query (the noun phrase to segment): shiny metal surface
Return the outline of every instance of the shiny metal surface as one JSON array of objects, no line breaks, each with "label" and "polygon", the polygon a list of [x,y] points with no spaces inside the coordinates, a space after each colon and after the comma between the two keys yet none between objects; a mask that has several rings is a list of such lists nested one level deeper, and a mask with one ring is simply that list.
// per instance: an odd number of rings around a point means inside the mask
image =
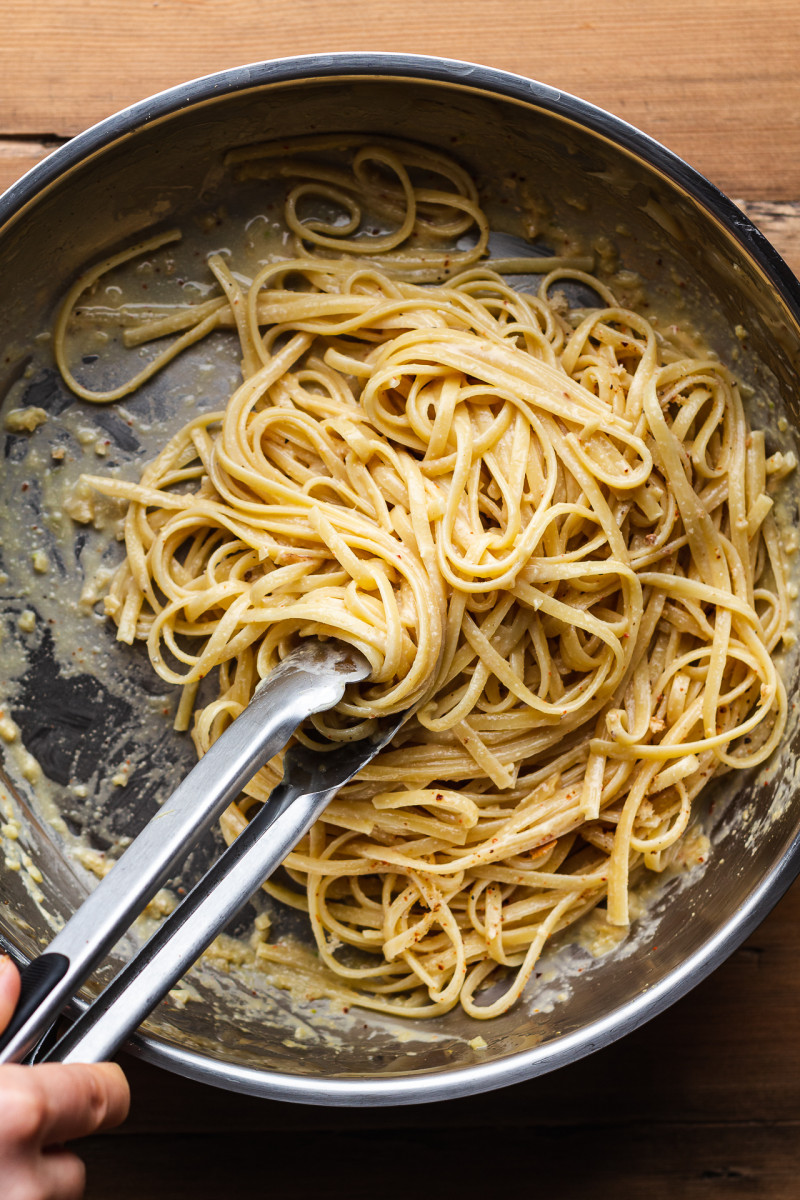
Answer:
[{"label": "shiny metal surface", "polygon": [[[174,986],[253,893],[267,880],[318,818],[337,792],[392,740],[409,714],[405,712],[382,721],[372,736],[347,744],[331,743],[319,751],[295,744],[284,757],[284,777],[260,810],[175,911],[160,926],[139,954],[120,972],[92,1007],[72,1027],[43,1061],[98,1062],[109,1059],[170,988]],[[363,657],[350,649],[349,660]]]},{"label": "shiny metal surface", "polygon": [[[182,781],[122,855],[112,873],[105,876],[46,949],[49,955],[64,955],[69,965],[56,986],[0,1051],[0,1063],[21,1061],[56,1018],[60,1011],[198,841],[217,820],[259,768],[282,749],[297,726],[310,715],[330,709],[341,700],[347,683],[367,679],[370,668],[364,656],[343,642],[310,639],[288,656],[257,688],[249,704]],[[274,841],[260,842],[252,886],[227,887],[233,894],[212,899],[227,915],[204,941],[202,930],[194,953],[184,953],[178,979],[300,838],[307,826],[294,809],[294,839],[279,838],[275,857],[269,853]],[[126,1034],[136,1027],[172,983],[159,990],[156,976],[156,996],[142,1008],[139,1018],[124,1028]],[[325,772],[327,763],[316,763],[308,751],[305,778]],[[372,756],[367,748],[358,756],[348,747],[348,760],[357,759],[350,777]],[[320,811],[334,792],[327,790]],[[265,830],[274,823],[265,818]]]},{"label": "shiny metal surface", "polygon": [[[675,156],[623,122],[550,87],[470,64],[400,55],[344,54],[256,64],[178,87],[103,122],[51,156],[0,199],[0,256],[5,292],[0,311],[10,340],[24,340],[50,322],[59,294],[81,265],[141,233],[153,220],[190,221],[200,196],[214,186],[207,165],[233,144],[315,131],[366,130],[427,141],[457,155],[499,202],[508,173],[525,176],[552,221],[588,240],[602,233],[618,244],[622,267],[639,273],[650,302],[697,326],[720,355],[738,355],[737,371],[766,401],[760,419],[770,432],[779,413],[797,430],[800,356],[800,285],[776,253],[736,206]],[[323,1104],[398,1104],[446,1098],[497,1087],[553,1069],[620,1037],[683,995],[735,948],[777,900],[800,868],[800,812],[792,801],[799,734],[794,723],[766,776],[721,781],[708,798],[707,827],[714,851],[687,887],[672,879],[653,897],[635,940],[596,960],[584,949],[564,950],[566,999],[537,1003],[545,983],[537,981],[530,999],[492,1023],[469,1021],[458,1010],[425,1025],[426,1041],[415,1041],[413,1022],[348,1019],[334,1036],[313,1029],[312,1052],[287,1046],[294,1021],[311,1022],[310,1007],[301,998],[267,987],[260,1009],[249,1008],[248,987],[264,985],[246,972],[196,982],[203,1003],[158,1009],[132,1047],[149,1059],[185,1075],[255,1094]],[[36,800],[17,774],[12,781],[25,820],[28,851],[44,867],[43,902],[34,902],[17,876],[1,875],[0,935],[29,958],[48,929],[42,910],[65,918],[76,908],[87,886],[37,812]],[[187,750],[154,734],[154,753],[167,778]],[[131,695],[142,695],[144,674],[122,656],[117,661]],[[144,787],[126,817],[131,830],[144,821],[150,799]],[[11,581],[2,591],[13,611],[14,558],[2,564]],[[152,410],[169,415],[166,396],[152,392]],[[37,735],[34,713],[20,711],[18,722]],[[748,330],[746,355],[732,330],[739,324]],[[796,657],[787,666],[790,691],[797,685]],[[121,966],[116,958],[99,975],[105,981]],[[479,1033],[488,1045],[478,1053],[469,1044]]]}]

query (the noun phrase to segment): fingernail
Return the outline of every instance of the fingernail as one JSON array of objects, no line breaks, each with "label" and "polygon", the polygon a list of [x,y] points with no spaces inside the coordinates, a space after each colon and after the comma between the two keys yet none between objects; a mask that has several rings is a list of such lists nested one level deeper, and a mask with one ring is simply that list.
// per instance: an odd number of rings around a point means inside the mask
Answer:
[{"label": "fingernail", "polygon": [[8,966],[12,961],[9,955],[1,951],[0,952],[0,975],[6,970]]}]

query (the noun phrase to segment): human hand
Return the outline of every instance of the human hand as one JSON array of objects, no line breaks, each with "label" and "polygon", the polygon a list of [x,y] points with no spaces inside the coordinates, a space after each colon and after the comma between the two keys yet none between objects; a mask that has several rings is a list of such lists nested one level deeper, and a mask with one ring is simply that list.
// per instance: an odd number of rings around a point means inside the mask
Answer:
[{"label": "human hand", "polygon": [[[106,1063],[89,1065],[53,1063],[34,1066],[0,1065],[0,1194],[4,1200],[79,1200],[84,1191],[85,1169],[81,1159],[63,1147],[64,1142],[118,1125],[127,1115],[129,1104],[129,1087],[122,1071],[116,1064]],[[19,974],[10,957],[0,954],[0,1033],[6,1027],[14,1011],[20,988]]]}]

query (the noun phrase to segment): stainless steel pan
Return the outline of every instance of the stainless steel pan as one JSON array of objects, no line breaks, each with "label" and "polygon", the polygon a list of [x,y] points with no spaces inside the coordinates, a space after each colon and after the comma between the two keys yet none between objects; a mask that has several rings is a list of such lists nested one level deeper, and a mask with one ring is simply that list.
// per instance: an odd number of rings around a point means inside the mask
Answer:
[{"label": "stainless steel pan", "polygon": [[[81,593],[87,547],[108,535],[81,528],[69,553],[58,551],[49,574],[31,582],[27,544],[12,533],[39,525],[53,493],[25,456],[81,429],[106,440],[111,462],[140,463],[182,418],[183,395],[200,387],[194,360],[188,356],[144,391],[131,427],[114,411],[76,403],[28,347],[51,324],[59,296],[84,264],[130,241],[156,221],[187,225],[213,204],[221,152],[235,144],[318,131],[363,130],[423,140],[455,153],[499,199],[509,175],[525,176],[555,222],[587,239],[606,234],[619,248],[622,267],[639,273],[652,302],[695,324],[755,389],[769,443],[788,445],[797,427],[800,354],[800,287],[783,262],[735,205],[671,153],[619,120],[545,85],[469,64],[402,55],[340,54],[256,64],[177,87],[104,121],[53,154],[0,199],[0,364],[0,399],[45,407],[51,419],[29,439],[7,436],[0,492],[4,498],[2,680],[12,716],[45,775],[34,787],[24,776],[36,774],[15,741],[6,746],[5,813],[20,819],[0,848],[0,935],[21,959],[31,957],[81,901],[91,881],[69,848],[76,836],[98,853],[136,832],[193,761],[191,747],[162,718],[159,688],[141,655],[117,644],[99,616],[79,654],[66,649],[63,633]],[[793,802],[797,727],[792,724],[783,748],[762,776],[724,781],[709,795],[705,819],[712,846],[707,863],[663,883],[629,940],[599,959],[580,946],[549,955],[525,1002],[494,1022],[471,1022],[458,1011],[422,1025],[358,1013],[337,1014],[315,996],[269,985],[253,966],[204,965],[190,980],[191,999],[162,1005],[130,1049],[184,1075],[255,1094],[323,1104],[396,1104],[439,1099],[502,1086],[576,1060],[649,1019],[695,985],[732,951],[776,902],[800,868],[800,807]],[[199,850],[175,886],[187,886],[217,850],[213,840]],[[104,964],[87,997],[119,968],[123,955]],[[39,615],[32,633],[20,635],[18,617],[25,608]],[[272,913],[280,928],[302,934],[303,921]],[[125,787],[111,784],[128,758],[133,765]],[[794,691],[798,663],[790,655],[786,669]],[[790,505],[785,519],[796,525],[798,510]],[[735,327],[747,330],[743,352]],[[58,810],[57,830],[44,817]],[[486,1049],[469,1044],[480,1034]]]}]

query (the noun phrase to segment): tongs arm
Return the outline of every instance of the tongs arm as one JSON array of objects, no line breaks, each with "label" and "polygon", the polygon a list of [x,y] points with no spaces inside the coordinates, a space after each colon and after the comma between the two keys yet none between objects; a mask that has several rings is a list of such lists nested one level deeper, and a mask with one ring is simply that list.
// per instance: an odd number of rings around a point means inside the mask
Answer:
[{"label": "tongs arm", "polygon": [[21,1061],[171,873],[261,766],[282,749],[299,723],[313,713],[327,710],[341,699],[347,683],[367,678],[369,666],[363,655],[341,642],[308,640],[269,675],[240,715],[217,740],[123,854],[110,873],[98,885],[44,952],[22,971],[22,988],[15,1014],[0,1040],[0,1063]]},{"label": "tongs arm", "polygon": [[284,758],[284,779],[256,815],[176,909],[48,1054],[43,1061],[95,1062],[107,1059],[176,983],[247,900],[273,872],[317,818],[338,790],[393,738],[407,714],[386,719],[371,739],[314,752],[295,745]]}]

